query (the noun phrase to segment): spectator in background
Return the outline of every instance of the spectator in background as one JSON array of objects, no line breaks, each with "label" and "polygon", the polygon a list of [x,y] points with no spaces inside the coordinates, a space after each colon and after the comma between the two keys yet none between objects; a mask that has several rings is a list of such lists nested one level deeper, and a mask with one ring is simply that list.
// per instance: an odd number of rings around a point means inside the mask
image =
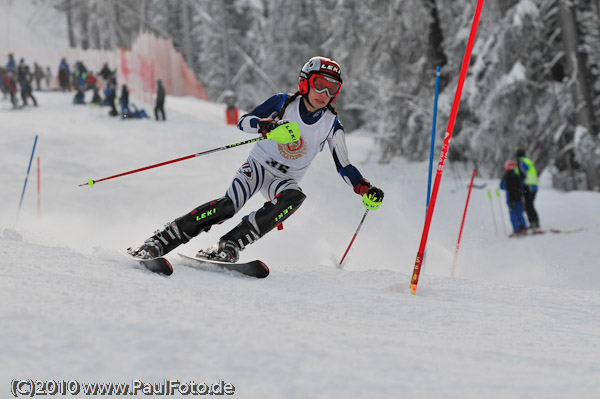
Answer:
[{"label": "spectator in background", "polygon": [[59,65],[58,78],[59,76],[59,84],[62,91],[71,91],[70,78],[70,71],[69,64],[67,63],[65,58],[62,58],[62,59]]},{"label": "spectator in background", "polygon": [[538,191],[538,174],[531,159],[525,157],[525,151],[522,149],[518,149],[515,154],[517,161],[517,167],[514,172],[524,181],[524,199],[525,209],[531,229],[539,229],[540,225],[538,215],[534,205],[535,198]]},{"label": "spectator in background", "polygon": [[129,101],[129,91],[127,87],[127,85],[123,84],[122,87],[121,95],[120,99],[121,109],[121,119],[125,119],[129,117],[130,116]]},{"label": "spectator in background", "polygon": [[155,117],[158,122],[159,118],[159,112],[160,112],[162,116],[162,120],[166,120],[165,112],[164,110],[165,94],[165,90],[161,79],[157,80],[157,86],[156,103],[154,111],[155,113]]},{"label": "spectator in background", "polygon": [[524,189],[522,181],[516,173],[516,162],[512,161],[507,161],[505,165],[505,173],[501,181],[500,186],[501,190],[506,190],[506,200],[509,210],[510,218],[513,228],[513,233],[510,237],[518,236],[527,234],[527,227],[523,215],[522,198]]},{"label": "spectator in background", "polygon": [[49,91],[51,88],[52,75],[51,71],[50,66],[47,66],[46,69],[45,79],[47,88]]},{"label": "spectator in background", "polygon": [[22,86],[23,86],[24,83],[23,83],[25,75],[25,63],[24,58],[21,58],[17,67],[16,72],[17,70],[17,76],[16,76],[18,84]]},{"label": "spectator in background", "polygon": [[98,75],[102,77],[105,86],[106,85],[110,82],[110,80],[116,72],[116,69],[115,71],[111,71],[108,65],[108,63],[104,63],[104,64]]},{"label": "spectator in background", "polygon": [[21,83],[21,94],[23,102],[23,106],[28,106],[27,99],[29,98],[33,101],[33,105],[37,107],[38,103],[32,93],[32,82],[34,78],[33,74],[30,70],[28,65],[24,65],[23,70],[24,70]]},{"label": "spectator in background", "polygon": [[41,66],[36,62],[34,62],[34,66],[33,75],[36,82],[36,90],[40,91],[41,89],[41,81],[44,76],[44,72]]},{"label": "spectator in background", "polygon": [[102,101],[101,98],[99,94],[99,90],[97,87],[93,87],[93,96],[91,102],[93,104],[100,105]]},{"label": "spectator in background", "polygon": [[0,91],[1,91],[3,95],[3,99],[6,99],[7,97],[8,91],[5,85],[5,77],[6,71],[4,67],[0,67]]},{"label": "spectator in background", "polygon": [[116,92],[116,80],[113,76],[106,85],[105,92],[105,100],[107,104],[111,107],[111,111],[110,109],[109,114],[111,116],[116,116],[118,115],[118,111],[117,111],[115,106]]},{"label": "spectator in background", "polygon": [[79,87],[76,89],[76,93],[73,100],[73,104],[77,105],[80,104],[85,104],[85,99],[84,92],[83,88]]},{"label": "spectator in background", "polygon": [[8,56],[8,61],[6,66],[6,70],[7,72],[14,71],[16,67],[16,63],[14,59],[14,57],[12,53],[9,53]]},{"label": "spectator in background", "polygon": [[86,79],[85,83],[85,87],[84,90],[92,90],[96,89],[97,83],[97,78],[92,74],[94,73],[89,72]]},{"label": "spectator in background", "polygon": [[18,102],[16,95],[17,91],[17,84],[15,78],[15,74],[14,70],[12,70],[5,73],[5,75],[4,86],[9,93],[10,95],[11,104],[13,105],[13,108],[17,108]]}]

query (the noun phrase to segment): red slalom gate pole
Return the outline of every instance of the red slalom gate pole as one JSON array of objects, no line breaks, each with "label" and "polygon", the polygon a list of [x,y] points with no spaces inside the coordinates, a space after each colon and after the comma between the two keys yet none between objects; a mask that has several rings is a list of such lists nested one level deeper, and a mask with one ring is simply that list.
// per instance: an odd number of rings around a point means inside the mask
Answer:
[{"label": "red slalom gate pole", "polygon": [[456,246],[454,258],[452,266],[451,276],[455,275],[454,274],[456,261],[457,259],[460,243],[467,212],[470,197],[474,180],[474,178],[476,174],[476,170],[473,170],[472,177],[471,179],[469,188],[462,220],[459,232],[459,234]]},{"label": "red slalom gate pole", "polygon": [[449,146],[458,110],[463,87],[467,72],[476,35],[480,17],[484,2],[484,0],[478,0],[470,34],[466,49],[462,63],[461,70],[455,95],[447,128],[442,149],[432,192],[430,204],[428,208],[423,232],[414,267],[410,286],[411,294],[415,295],[417,290],[420,272],[432,217],[434,211],[442,175]]}]

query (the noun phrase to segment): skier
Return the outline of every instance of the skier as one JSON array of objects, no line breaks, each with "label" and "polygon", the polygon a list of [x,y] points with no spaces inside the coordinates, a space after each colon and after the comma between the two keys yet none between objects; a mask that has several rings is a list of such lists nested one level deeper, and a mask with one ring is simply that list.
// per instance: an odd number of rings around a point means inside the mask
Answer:
[{"label": "skier", "polygon": [[251,151],[247,160],[239,169],[224,196],[206,203],[167,224],[162,231],[157,231],[138,248],[128,250],[131,255],[145,259],[160,257],[215,225],[233,217],[254,194],[260,191],[268,200],[263,207],[243,217],[237,226],[220,238],[219,243],[206,250],[200,250],[197,256],[235,263],[239,258],[239,251],[260,238],[289,218],[307,198],[298,185],[315,156],[321,151],[327,141],[339,174],[362,198],[363,204],[369,209],[378,209],[383,199],[383,191],[372,185],[349,161],[343,128],[332,105],[339,94],[342,86],[341,69],[339,63],[324,57],[312,57],[302,68],[299,75],[298,89],[293,95],[277,93],[239,119],[237,128],[246,132],[261,134],[268,139],[257,142]]},{"label": "skier", "polygon": [[507,161],[505,165],[505,173],[501,181],[500,186],[501,190],[506,190],[506,199],[509,210],[510,217],[513,228],[513,233],[510,237],[528,234],[527,233],[527,226],[523,216],[522,197],[524,189],[524,185],[522,181],[516,173],[516,162],[512,161]]},{"label": "skier", "polygon": [[514,172],[524,180],[524,199],[525,209],[530,226],[533,229],[539,229],[540,225],[538,215],[534,205],[535,198],[538,191],[538,174],[531,159],[525,157],[525,151],[522,149],[518,149],[515,154],[517,161],[517,167]]},{"label": "skier", "polygon": [[166,118],[164,110],[165,94],[165,90],[161,79],[157,79],[157,87],[156,102],[154,110],[155,116],[155,118],[158,122],[159,118],[159,112],[161,113],[163,122]]}]

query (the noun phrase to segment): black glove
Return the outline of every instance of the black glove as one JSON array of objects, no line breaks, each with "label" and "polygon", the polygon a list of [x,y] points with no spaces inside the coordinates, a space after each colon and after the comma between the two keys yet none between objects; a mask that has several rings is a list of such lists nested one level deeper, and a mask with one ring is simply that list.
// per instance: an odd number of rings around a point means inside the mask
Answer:
[{"label": "black glove", "polygon": [[382,202],[382,201],[384,197],[384,192],[380,188],[373,186],[367,191],[367,196],[371,199],[376,202]]},{"label": "black glove", "polygon": [[259,120],[259,131],[264,137],[269,132],[280,126],[290,122],[287,120],[280,120],[276,121],[271,118],[263,118]]},{"label": "black glove", "polygon": [[365,207],[370,210],[374,210],[379,208],[382,202],[384,195],[383,191],[376,187],[372,186],[363,197],[362,202]]}]

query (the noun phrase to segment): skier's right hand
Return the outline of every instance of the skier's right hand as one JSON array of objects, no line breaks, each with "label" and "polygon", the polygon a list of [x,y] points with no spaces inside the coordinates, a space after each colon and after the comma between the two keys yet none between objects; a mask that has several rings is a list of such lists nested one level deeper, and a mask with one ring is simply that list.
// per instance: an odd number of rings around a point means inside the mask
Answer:
[{"label": "skier's right hand", "polygon": [[259,121],[259,129],[263,136],[270,140],[276,141],[282,144],[288,144],[299,140],[300,136],[299,128],[297,123],[284,120],[275,121],[269,118],[264,118]]}]

